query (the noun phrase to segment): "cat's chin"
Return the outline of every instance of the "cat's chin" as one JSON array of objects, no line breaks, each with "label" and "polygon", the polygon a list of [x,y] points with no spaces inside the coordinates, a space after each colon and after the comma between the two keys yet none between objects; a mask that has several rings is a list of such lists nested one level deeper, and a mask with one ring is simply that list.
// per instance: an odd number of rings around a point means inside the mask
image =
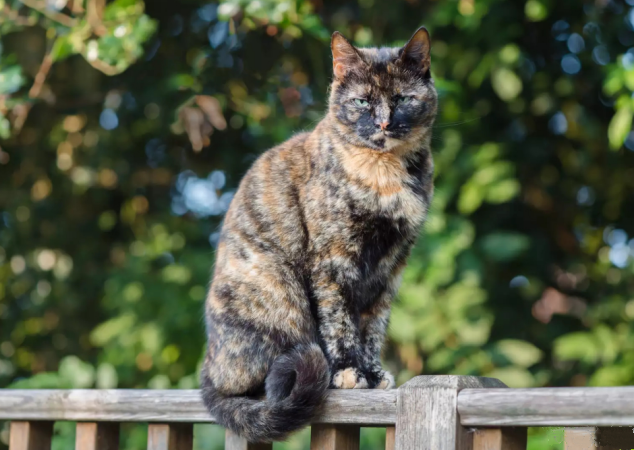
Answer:
[{"label": "cat's chin", "polygon": [[370,140],[370,148],[377,151],[382,152],[390,152],[403,145],[405,141],[384,135],[377,138]]}]

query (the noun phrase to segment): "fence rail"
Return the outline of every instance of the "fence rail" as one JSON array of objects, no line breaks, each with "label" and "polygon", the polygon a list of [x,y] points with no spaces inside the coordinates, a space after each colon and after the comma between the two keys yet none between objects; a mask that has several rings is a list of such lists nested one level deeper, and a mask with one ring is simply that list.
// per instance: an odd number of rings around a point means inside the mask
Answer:
[{"label": "fence rail", "polygon": [[[526,426],[557,426],[570,427],[565,429],[565,450],[615,450],[634,449],[634,387],[509,389],[496,379],[454,376],[416,377],[398,389],[389,391],[367,390],[331,391],[322,414],[312,425],[310,450],[357,450],[359,446],[359,431],[361,426],[387,427],[385,450],[526,450]],[[119,422],[148,422],[148,450],[192,450],[193,423],[214,423],[203,406],[197,390],[6,390],[0,390],[0,420],[10,420],[10,450],[50,450],[53,421],[77,421],[76,450],[117,450],[119,441]],[[251,444],[228,431],[225,443],[225,450],[271,450],[271,444]]]}]

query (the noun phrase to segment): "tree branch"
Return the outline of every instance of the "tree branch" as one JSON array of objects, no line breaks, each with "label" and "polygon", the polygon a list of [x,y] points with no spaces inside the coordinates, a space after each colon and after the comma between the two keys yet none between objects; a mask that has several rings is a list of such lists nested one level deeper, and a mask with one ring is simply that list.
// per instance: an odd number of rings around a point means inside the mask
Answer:
[{"label": "tree branch", "polygon": [[43,4],[35,0],[21,0],[22,3],[28,7],[34,9],[44,15],[50,19],[55,21],[63,25],[68,27],[72,27],[77,24],[77,20],[71,17],[56,11],[49,10],[46,6],[46,4]]}]

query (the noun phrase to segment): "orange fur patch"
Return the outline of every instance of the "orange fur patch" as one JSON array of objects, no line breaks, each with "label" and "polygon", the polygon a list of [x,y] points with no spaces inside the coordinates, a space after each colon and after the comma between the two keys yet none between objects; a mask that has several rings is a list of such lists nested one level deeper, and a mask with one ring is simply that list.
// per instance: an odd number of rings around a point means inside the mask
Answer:
[{"label": "orange fur patch", "polygon": [[343,152],[341,160],[345,171],[352,177],[382,196],[388,196],[396,194],[403,190],[403,182],[408,175],[404,164],[401,158],[392,152],[385,152],[383,153],[368,149],[356,147],[352,147]]}]

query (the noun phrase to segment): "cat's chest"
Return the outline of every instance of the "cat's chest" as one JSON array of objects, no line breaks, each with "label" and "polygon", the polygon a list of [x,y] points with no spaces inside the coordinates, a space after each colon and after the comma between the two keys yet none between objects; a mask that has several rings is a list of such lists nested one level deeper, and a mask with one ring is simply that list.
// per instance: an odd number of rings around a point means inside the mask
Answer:
[{"label": "cat's chest", "polygon": [[346,215],[352,223],[357,224],[362,223],[380,229],[385,229],[388,224],[392,227],[397,229],[401,235],[418,229],[424,220],[427,209],[426,199],[416,187],[404,180],[398,187],[396,191],[387,195],[366,187],[361,187],[353,185],[347,187],[344,192],[345,200],[337,202],[342,214]]}]

